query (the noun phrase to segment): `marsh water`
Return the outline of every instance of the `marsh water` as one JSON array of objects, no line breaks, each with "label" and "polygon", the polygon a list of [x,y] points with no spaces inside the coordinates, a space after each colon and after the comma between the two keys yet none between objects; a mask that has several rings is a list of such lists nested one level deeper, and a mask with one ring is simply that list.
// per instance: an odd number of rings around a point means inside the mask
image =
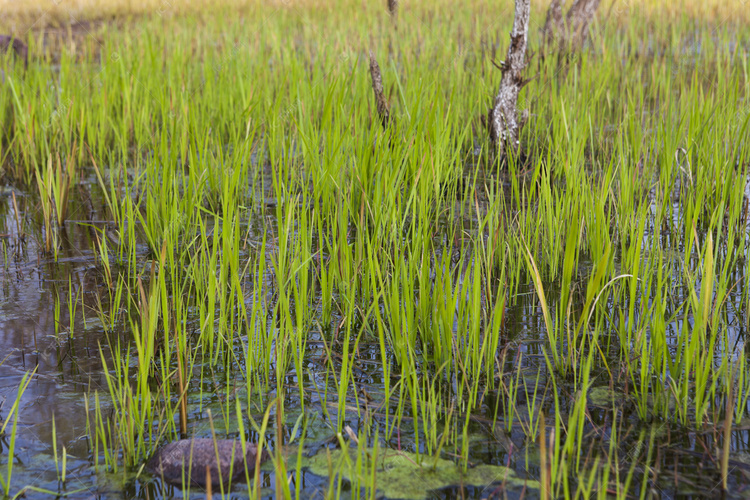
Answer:
[{"label": "marsh water", "polygon": [[[30,498],[204,498],[205,491],[168,485],[143,468],[152,448],[179,437],[215,437],[263,442],[274,457],[259,468],[259,497],[342,498],[382,498],[550,498],[540,486],[553,466],[558,495],[574,498],[750,498],[749,260],[750,206],[746,34],[697,26],[691,17],[666,27],[659,18],[638,33],[610,25],[580,57],[535,59],[525,96],[531,112],[521,159],[494,161],[475,113],[498,75],[494,57],[503,46],[482,2],[462,12],[432,10],[431,2],[413,4],[414,30],[399,30],[359,2],[341,16],[283,1],[289,12],[269,7],[233,20],[155,15],[131,22],[76,23],[41,34],[28,73],[8,62],[0,88],[0,184],[0,426],[0,479],[4,490]],[[375,36],[397,126],[383,131],[374,114],[364,41]],[[179,400],[185,363],[190,371],[185,389],[187,429],[180,433]],[[251,486],[235,483],[228,496],[247,499]],[[76,179],[64,195],[42,194],[69,179]],[[145,355],[139,334],[145,331],[155,346]],[[62,196],[65,222],[53,220]],[[686,352],[702,358],[700,366],[683,360]],[[554,349],[572,357],[552,362]],[[269,34],[248,41],[248,32]]]},{"label": "marsh water", "polygon": [[[101,360],[116,356],[115,339],[127,337],[126,329],[106,331],[94,310],[107,298],[96,253],[97,233],[93,228],[108,226],[102,218],[104,201],[92,175],[77,186],[70,202],[70,216],[62,230],[57,257],[44,252],[40,243],[43,239],[34,195],[8,187],[0,191],[0,248],[3,258],[0,273],[0,415],[9,411],[25,373],[32,373],[31,382],[21,398],[14,449],[13,485],[34,487],[78,498],[133,498],[180,497],[187,494],[140,470],[124,469],[115,473],[96,466],[87,417],[96,392],[107,409],[108,391]],[[625,399],[615,402],[621,451],[639,447],[637,435],[644,428],[657,433],[656,466],[673,481],[659,483],[661,498],[713,495],[705,475],[716,475],[716,431],[688,432],[662,422],[640,423]],[[544,322],[531,282],[519,289],[515,303],[508,307],[503,332],[505,370],[529,380],[528,388],[546,372],[542,349],[545,339]],[[539,479],[538,456],[519,427],[508,433],[493,427],[496,394],[486,393],[479,411],[471,414],[469,463],[509,466],[520,479]],[[188,394],[188,422],[190,435],[210,436],[212,424],[220,436],[236,437],[236,425],[223,409],[227,394],[243,391],[243,381],[227,379],[218,367],[213,379],[191,385]],[[304,441],[310,457],[321,450],[335,448],[333,426],[328,419],[336,413],[335,394],[316,394],[303,410],[311,417]],[[360,343],[353,374],[355,385],[371,399],[376,420],[384,389],[378,342],[364,340]],[[606,385],[594,387],[589,403],[585,432],[592,445],[588,459],[593,459],[596,447],[605,446],[613,424],[612,394]],[[512,488],[492,483],[484,485],[423,485],[427,498],[453,498],[536,497],[539,491]],[[750,495],[745,485],[750,483],[750,424],[739,423],[731,433],[731,484],[739,497]],[[326,353],[321,336],[331,335],[340,319],[335,316],[329,328],[309,332],[306,385],[327,386]],[[304,498],[323,498],[329,479],[304,468],[300,487]],[[729,338],[739,342],[746,334],[740,293],[736,287],[729,296],[736,314],[728,320]],[[408,413],[387,446],[393,449],[413,449],[414,433]],[[285,399],[287,434],[300,411],[293,372]],[[242,225],[259,242],[268,226],[261,216],[252,216]],[[263,496],[273,497],[275,481],[273,467],[263,466]],[[526,408],[535,397],[551,412],[555,412],[540,394],[518,392],[518,408]],[[144,243],[140,248],[138,260],[147,269],[153,257]],[[356,433],[361,418],[355,410],[345,421]],[[0,456],[7,455],[11,437],[0,437]],[[66,453],[66,482],[60,480],[60,457]],[[48,493],[27,490],[27,497],[48,497]],[[668,326],[676,331],[687,318],[681,317]],[[262,403],[248,412],[262,418]],[[674,284],[675,294],[687,293],[679,282]],[[238,485],[233,494],[240,498],[247,493]],[[267,197],[263,202],[272,206],[278,201]],[[188,328],[198,332],[201,326],[195,323]],[[554,297],[554,284],[549,284],[550,295]],[[460,222],[470,228],[472,219]],[[294,464],[296,451],[289,452]],[[742,281],[739,274],[732,281]]]}]

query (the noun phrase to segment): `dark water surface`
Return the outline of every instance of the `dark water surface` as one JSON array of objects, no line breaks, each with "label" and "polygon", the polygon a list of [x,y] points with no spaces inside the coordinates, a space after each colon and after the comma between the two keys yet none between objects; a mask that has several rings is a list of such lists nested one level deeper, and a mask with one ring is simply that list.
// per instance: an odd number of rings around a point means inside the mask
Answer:
[{"label": "dark water surface", "polygon": [[[34,197],[6,187],[0,193],[0,345],[0,418],[8,415],[25,374],[33,372],[28,387],[21,398],[12,474],[12,492],[29,485],[76,498],[149,498],[186,496],[184,492],[135,469],[112,473],[98,467],[87,423],[87,403],[93,409],[95,392],[110,412],[109,393],[102,369],[102,358],[111,359],[114,339],[128,337],[123,323],[108,332],[96,313],[98,307],[107,305],[106,289],[96,255],[97,233],[92,227],[108,227],[101,219],[104,203],[90,177],[70,201],[70,215],[61,236],[57,260],[42,251],[43,232]],[[638,431],[657,432],[657,460],[661,477],[673,477],[671,482],[662,481],[654,494],[663,498],[713,495],[705,486],[718,484],[717,437],[711,432],[688,432],[657,421],[649,426],[639,423],[633,408],[625,404],[617,411],[620,456],[638,455]],[[538,376],[547,377],[542,348],[546,339],[545,326],[532,283],[521,287],[514,303],[507,309],[503,335],[507,350],[505,371],[514,374],[521,370],[531,393],[518,392],[518,410],[524,412],[534,400],[533,385]],[[538,455],[527,460],[526,450],[533,450],[520,427],[514,426],[509,436],[494,425],[498,393],[486,392],[481,409],[474,414],[470,424],[470,463],[510,466],[520,478],[539,479]],[[190,434],[210,437],[209,411],[218,429],[222,429],[221,404],[228,388],[207,382],[192,382],[188,396]],[[742,498],[750,495],[750,422],[740,422],[732,432],[730,476],[732,491]],[[382,401],[384,389],[379,345],[366,339],[361,342],[353,379],[376,401]],[[314,392],[304,411],[314,415],[305,438],[310,453],[331,448],[332,427],[322,410],[325,405],[331,418],[336,419],[335,393],[327,401]],[[591,401],[585,433],[592,447],[583,453],[605,452],[613,421],[612,406]],[[537,497],[538,491],[505,490],[497,484],[484,487],[454,486],[430,493],[430,498],[454,498]],[[326,351],[319,331],[309,333],[305,386],[332,384],[326,371]],[[740,290],[734,289],[729,296],[735,316],[728,318],[730,341],[743,340],[746,334]],[[304,498],[324,498],[329,479],[303,471],[301,488]],[[407,415],[387,446],[393,449],[413,449],[415,432]],[[287,433],[300,411],[295,377],[291,375],[285,401]],[[276,480],[271,466],[265,466],[262,473],[263,496],[273,497]],[[0,471],[6,466],[11,439],[10,423],[4,437],[0,437]],[[61,457],[64,449],[67,455],[66,480],[63,484],[53,455]],[[675,304],[688,298],[683,284],[675,283]],[[538,394],[535,401],[549,414],[555,411],[549,400]],[[146,246],[139,247],[139,262],[148,267],[151,257]],[[355,414],[346,418],[355,433],[362,424]],[[678,333],[682,321],[692,321],[683,316],[668,326]],[[246,486],[239,485],[231,496],[247,497]],[[48,494],[29,490],[26,496],[46,498]],[[645,472],[641,467],[634,473],[639,486]],[[245,227],[266,224],[259,220],[245,221]],[[548,284],[548,298],[556,295],[555,284]],[[563,412],[572,398],[561,398]],[[731,282],[743,280],[739,269]],[[25,229],[25,237],[20,238],[19,220]],[[244,382],[237,381],[236,391],[243,391]],[[203,492],[193,491],[190,497],[201,498]],[[20,212],[13,208],[14,193]],[[461,223],[470,226],[476,221],[466,220]],[[249,232],[260,238],[261,230]],[[236,429],[229,418],[227,427]],[[70,304],[75,309],[71,321]]]}]

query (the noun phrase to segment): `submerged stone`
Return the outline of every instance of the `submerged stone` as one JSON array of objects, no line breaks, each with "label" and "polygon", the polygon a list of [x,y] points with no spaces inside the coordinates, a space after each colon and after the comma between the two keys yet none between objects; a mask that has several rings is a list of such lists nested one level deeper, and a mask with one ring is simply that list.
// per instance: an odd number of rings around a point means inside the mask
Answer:
[{"label": "submerged stone", "polygon": [[[210,470],[212,486],[226,485],[232,482],[241,482],[245,480],[245,470],[252,472],[255,468],[257,453],[257,445],[246,442],[245,448],[246,452],[243,456],[242,442],[235,440],[215,440],[208,438],[181,439],[161,447],[146,464],[147,470],[156,476],[162,477],[165,481],[179,486],[184,483],[205,487],[207,483],[206,478],[206,466]],[[261,462],[267,458],[268,454],[264,451],[261,457]]]}]

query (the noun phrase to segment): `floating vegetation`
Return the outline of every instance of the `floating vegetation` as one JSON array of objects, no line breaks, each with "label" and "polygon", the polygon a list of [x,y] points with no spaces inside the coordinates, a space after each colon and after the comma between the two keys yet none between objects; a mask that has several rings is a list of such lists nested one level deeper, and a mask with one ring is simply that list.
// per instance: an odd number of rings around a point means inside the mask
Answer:
[{"label": "floating vegetation", "polygon": [[484,491],[491,495],[495,489],[497,492],[540,488],[538,482],[518,478],[512,469],[499,465],[480,464],[464,471],[453,461],[437,457],[418,456],[417,454],[386,449],[379,451],[367,448],[360,464],[357,455],[358,450],[345,451],[339,449],[331,451],[320,452],[302,463],[310,472],[322,476],[328,476],[331,472],[341,470],[344,478],[351,483],[355,482],[356,470],[352,470],[346,465],[358,464],[367,474],[361,479],[376,478],[378,493],[387,498],[409,499],[416,500],[432,497],[433,491],[451,487],[468,486],[486,487]]}]

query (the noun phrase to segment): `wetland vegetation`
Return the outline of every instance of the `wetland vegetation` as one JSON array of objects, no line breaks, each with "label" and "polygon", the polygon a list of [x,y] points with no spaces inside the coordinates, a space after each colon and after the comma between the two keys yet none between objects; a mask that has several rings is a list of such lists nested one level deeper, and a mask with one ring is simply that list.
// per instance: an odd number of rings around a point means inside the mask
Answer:
[{"label": "wetland vegetation", "polygon": [[[257,461],[211,492],[233,498],[658,498],[750,495],[750,365],[746,343],[750,318],[750,270],[748,259],[750,138],[749,17],[744,0],[602,1],[586,40],[576,50],[543,41],[547,1],[532,1],[525,79],[517,105],[528,113],[515,147],[502,156],[482,125],[499,83],[515,9],[512,1],[423,2],[154,0],[142,2],[35,1],[1,5],[0,29],[28,45],[28,63],[4,51],[0,63],[0,498],[203,498],[204,486],[174,486],[144,466],[159,448],[182,437],[251,442]],[[382,121],[370,78],[370,51],[378,61],[389,118]]]}]

